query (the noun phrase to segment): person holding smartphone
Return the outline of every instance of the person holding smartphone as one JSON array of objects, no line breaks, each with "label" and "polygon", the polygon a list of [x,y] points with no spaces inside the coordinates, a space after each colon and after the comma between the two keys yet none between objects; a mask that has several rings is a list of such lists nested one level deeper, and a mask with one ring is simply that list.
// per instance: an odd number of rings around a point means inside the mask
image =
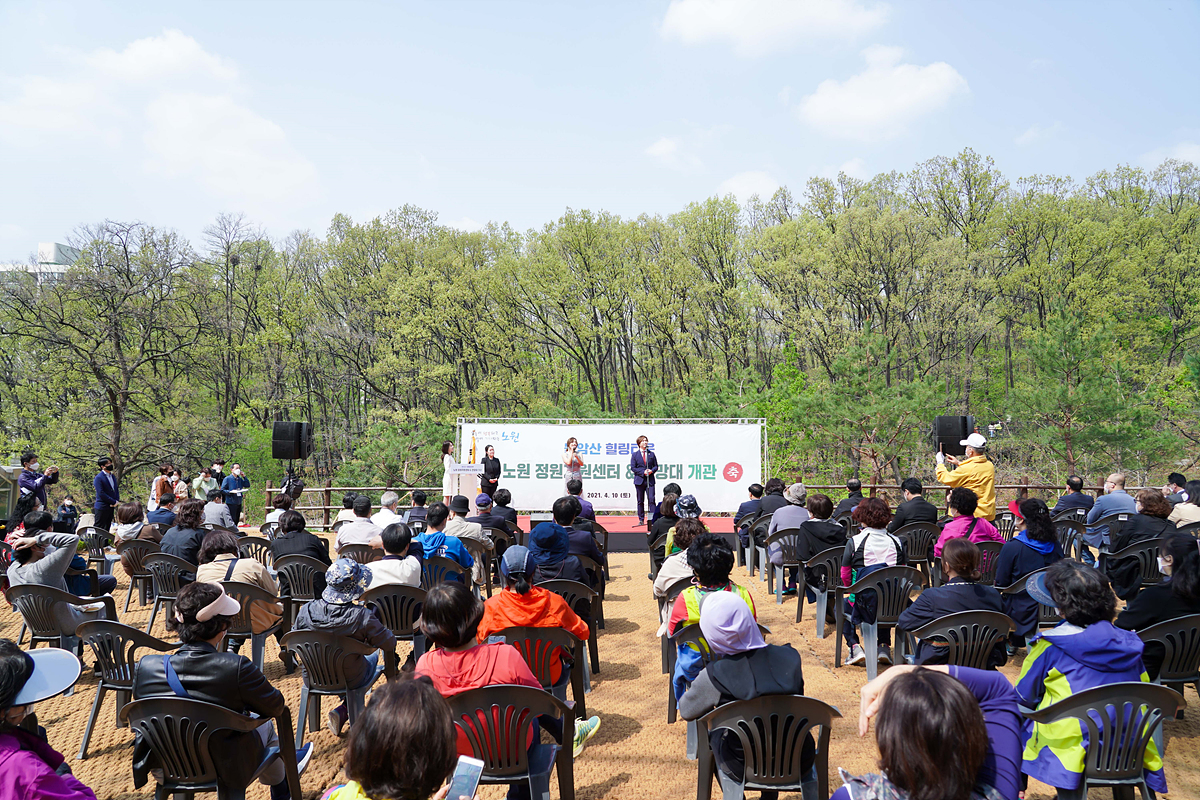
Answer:
[{"label": "person holding smartphone", "polygon": [[57,483],[59,479],[59,467],[50,465],[43,473],[36,454],[31,451],[25,451],[21,457],[22,470],[18,477],[18,484],[21,494],[33,494],[44,509],[47,505],[46,485],[51,485]]},{"label": "person holding smartphone", "polygon": [[582,481],[582,473],[581,469],[584,463],[582,459],[577,452],[578,446],[578,442],[575,437],[571,437],[566,441],[565,450],[562,459],[564,466],[564,486],[574,479]]}]

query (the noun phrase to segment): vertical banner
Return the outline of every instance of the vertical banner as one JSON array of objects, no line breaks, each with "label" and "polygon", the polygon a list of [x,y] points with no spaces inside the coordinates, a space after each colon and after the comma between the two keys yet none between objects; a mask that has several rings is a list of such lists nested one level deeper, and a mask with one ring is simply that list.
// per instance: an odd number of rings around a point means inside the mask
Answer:
[{"label": "vertical banner", "polygon": [[583,496],[599,511],[636,511],[636,497],[630,463],[639,435],[646,435],[658,460],[655,499],[660,502],[665,484],[678,483],[685,494],[694,494],[705,512],[734,512],[747,497],[747,486],[762,479],[762,424],[758,421],[704,424],[700,423],[513,423],[481,421],[460,423],[460,451],[477,464],[490,444],[503,467],[498,486],[512,492],[512,507],[521,510],[546,510],[565,493],[564,466],[565,443],[573,436],[578,442],[577,452],[582,461]]}]

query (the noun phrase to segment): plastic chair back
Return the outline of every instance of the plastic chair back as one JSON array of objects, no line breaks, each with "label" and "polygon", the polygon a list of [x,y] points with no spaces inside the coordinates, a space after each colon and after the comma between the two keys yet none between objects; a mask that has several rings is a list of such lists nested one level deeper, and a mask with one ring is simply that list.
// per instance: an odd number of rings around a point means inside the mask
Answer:
[{"label": "plastic chair back", "polygon": [[1143,642],[1157,642],[1163,645],[1166,652],[1160,671],[1158,681],[1163,684],[1182,683],[1192,683],[1200,681],[1200,613],[1167,620],[1137,632]]},{"label": "plastic chair back", "polygon": [[1178,526],[1177,527],[1175,532],[1182,533],[1187,533],[1195,537],[1200,536],[1200,521]]},{"label": "plastic chair back", "polygon": [[183,559],[170,554],[158,552],[147,555],[143,561],[143,565],[153,576],[155,594],[161,598],[174,599],[184,584],[182,576],[186,573],[194,575],[197,567]]},{"label": "plastic chair back", "polygon": [[1056,523],[1060,521],[1067,520],[1074,521],[1082,523],[1086,523],[1087,510],[1082,508],[1071,508],[1063,511],[1056,515],[1052,516],[1052,522]]},{"label": "plastic chair back", "polygon": [[274,540],[280,533],[279,528],[279,524],[276,520],[272,522],[265,522],[260,527],[260,532],[261,536],[265,537],[269,540]]},{"label": "plastic chair back", "polygon": [[927,584],[924,576],[916,567],[894,566],[878,570],[856,581],[852,586],[839,590],[839,594],[859,594],[865,591],[875,591],[877,596],[876,617],[876,625],[894,625],[898,620],[899,616],[910,604],[912,591],[921,589]]},{"label": "plastic chair back", "polygon": [[273,568],[274,558],[269,538],[246,536],[238,539],[239,557],[254,559],[269,569]]},{"label": "plastic chair back", "polygon": [[524,626],[505,628],[494,635],[503,638],[505,642],[515,647],[521,654],[531,671],[546,690],[552,686],[552,674],[555,663],[561,663],[564,656],[571,659],[582,654],[579,648],[580,640],[564,629],[555,627],[537,627]]},{"label": "plastic chair back", "polygon": [[1069,558],[1078,558],[1080,554],[1086,532],[1086,526],[1076,519],[1061,519],[1054,522],[1058,542],[1065,556]]},{"label": "plastic chair back", "polygon": [[1015,534],[1016,518],[1009,510],[998,513],[995,519],[995,525],[998,531],[1003,537],[1005,542],[1010,541]]},{"label": "plastic chair back", "polygon": [[251,606],[255,601],[273,605],[280,602],[280,598],[259,586],[239,581],[222,581],[221,585],[224,589],[225,593],[239,602],[241,609],[232,619],[228,631],[227,642],[229,636],[252,636]]},{"label": "plastic chair back", "polygon": [[[491,779],[516,779],[529,773],[527,736],[533,721],[540,715],[547,715],[568,722],[574,714],[566,704],[544,690],[518,685],[495,685],[466,691],[447,698],[455,724],[465,734],[475,757],[484,761],[484,776]],[[558,759],[560,796],[564,798],[573,797],[574,793],[571,748],[569,744],[561,748]],[[564,761],[568,774],[564,776]]]},{"label": "plastic chair back", "polygon": [[347,657],[353,655],[368,656],[376,652],[375,648],[349,637],[323,631],[292,631],[282,637],[281,646],[294,653],[304,666],[304,681],[311,691],[318,694],[344,694],[352,689],[344,667]]},{"label": "plastic chair back", "polygon": [[978,583],[994,587],[1000,552],[1005,544],[998,542],[982,542],[977,544],[981,556],[980,565],[980,576]]},{"label": "plastic chair back", "polygon": [[316,598],[315,580],[318,575],[323,575],[327,568],[324,563],[313,557],[300,554],[294,554],[280,557],[275,563],[275,568],[282,583],[286,583],[288,591],[294,605],[312,600]]},{"label": "plastic chair back", "polygon": [[382,559],[384,552],[382,549],[372,547],[366,544],[347,544],[342,547],[338,554],[338,558],[345,558],[353,560],[361,564],[367,564]]},{"label": "plastic chair back", "polygon": [[590,603],[596,596],[596,591],[580,582],[566,579],[553,579],[535,584],[538,586],[561,596],[574,611],[580,604],[585,602]]},{"label": "plastic chair back", "polygon": [[112,544],[113,536],[107,531],[94,527],[87,527],[80,532],[80,537],[87,549],[88,555],[87,559],[88,563],[103,563],[105,559],[105,550]]},{"label": "plastic chair back", "polygon": [[425,558],[422,563],[421,588],[427,591],[435,585],[448,580],[469,581],[468,571],[455,561],[449,558],[441,556],[431,556]]},{"label": "plastic chair back", "polygon": [[1130,512],[1122,513],[1110,514],[1099,519],[1093,523],[1088,527],[1098,527],[1107,526],[1110,543],[1120,532],[1122,524],[1129,518]]},{"label": "plastic chair back", "polygon": [[399,638],[410,639],[419,632],[417,625],[423,603],[426,597],[426,591],[420,588],[396,584],[385,584],[369,590],[363,594],[361,600],[363,604],[374,608],[384,625],[388,628]]},{"label": "plastic chair back", "polygon": [[144,563],[146,557],[152,554],[160,552],[159,545],[151,541],[134,539],[120,542],[115,546],[116,553],[120,556],[122,565],[131,578],[136,577],[150,577],[151,573],[146,567]]},{"label": "plastic chair back", "polygon": [[941,533],[941,529],[935,523],[919,522],[913,522],[899,528],[892,534],[904,541],[909,564],[915,566],[922,564],[929,564],[935,557],[932,552],[933,547]]},{"label": "plastic chair back", "polygon": [[1163,580],[1163,576],[1158,568],[1157,559],[1163,542],[1163,538],[1154,538],[1135,542],[1119,551],[1107,555],[1105,560],[1108,564],[1125,559],[1136,559],[1138,563],[1140,586],[1143,587],[1156,584]]},{"label": "plastic chair back", "polygon": [[102,681],[110,689],[132,690],[135,669],[140,655],[137,651],[148,648],[160,652],[168,652],[177,648],[180,644],[166,642],[133,627],[115,621],[97,620],[83,623],[78,626],[76,633],[92,650],[102,671]]},{"label": "plastic chair back", "polygon": [[772,545],[778,545],[782,561],[781,567],[800,565],[799,548],[801,537],[799,528],[790,528],[777,530],[775,534],[768,536],[765,545],[769,550]]},{"label": "plastic chair back", "polygon": [[996,645],[1004,641],[1014,626],[1012,620],[1003,613],[991,611],[969,611],[950,614],[910,633],[922,640],[935,640],[936,645],[948,648],[947,664],[982,669],[987,669],[989,658]]}]

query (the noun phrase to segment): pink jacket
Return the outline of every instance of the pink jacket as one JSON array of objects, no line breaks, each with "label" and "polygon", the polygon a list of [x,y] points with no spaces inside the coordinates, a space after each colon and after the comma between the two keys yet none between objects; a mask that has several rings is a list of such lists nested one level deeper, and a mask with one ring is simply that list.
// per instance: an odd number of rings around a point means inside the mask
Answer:
[{"label": "pink jacket", "polygon": [[56,770],[64,761],[63,757],[40,738],[24,730],[9,728],[0,737],[0,800],[96,800],[95,794],[71,774],[57,775]]},{"label": "pink jacket", "polygon": [[990,521],[982,518],[967,516],[958,516],[947,523],[935,544],[934,549],[935,556],[940,557],[945,543],[951,539],[965,537],[973,521],[975,523],[968,538],[973,544],[987,541],[1004,542],[1004,538]]}]

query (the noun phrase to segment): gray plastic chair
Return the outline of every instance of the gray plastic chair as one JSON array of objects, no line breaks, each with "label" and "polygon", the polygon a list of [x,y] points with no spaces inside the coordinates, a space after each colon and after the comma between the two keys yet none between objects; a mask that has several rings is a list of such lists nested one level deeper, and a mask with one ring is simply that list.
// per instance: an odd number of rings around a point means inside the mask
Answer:
[{"label": "gray plastic chair", "polygon": [[[901,566],[893,566],[878,570],[858,580],[850,587],[836,587],[835,608],[837,629],[835,644],[835,667],[841,667],[845,594],[859,595],[866,591],[876,591],[876,623],[861,623],[862,640],[867,662],[868,680],[874,680],[878,672],[878,630],[880,626],[895,626],[901,613],[911,604],[911,592],[924,588],[926,584],[925,576],[916,568]],[[897,652],[903,647],[903,637],[896,636]]]},{"label": "gray plastic chair", "polygon": [[1144,643],[1157,642],[1165,648],[1165,656],[1156,682],[1177,690],[1182,696],[1185,684],[1191,683],[1200,693],[1200,614],[1184,616],[1158,623],[1137,632]]},{"label": "gray plastic chair", "polygon": [[[589,610],[597,597],[595,590],[579,582],[566,579],[554,579],[540,582],[536,585],[560,595],[577,615],[584,602],[588,603]],[[596,615],[588,613],[586,617],[589,628],[589,636],[588,645],[590,653],[590,663],[591,673],[600,674],[600,664],[598,654],[598,629]],[[585,676],[585,680],[590,691],[590,677]]]},{"label": "gray plastic chair", "polygon": [[940,572],[937,568],[937,558],[933,553],[933,548],[942,531],[935,523],[915,522],[900,527],[893,534],[905,543],[908,566],[920,569],[926,577],[927,585],[935,585],[935,573],[940,581]]},{"label": "gray plastic chair", "polygon": [[1102,571],[1107,566],[1128,559],[1136,559],[1138,564],[1139,580],[1139,589],[1159,583],[1163,580],[1163,574],[1158,570],[1157,559],[1163,542],[1163,538],[1154,538],[1135,542],[1117,552],[1101,554],[1100,567]]},{"label": "gray plastic chair", "polygon": [[106,618],[115,620],[117,616],[114,598],[108,595],[93,597],[80,597],[53,587],[36,584],[11,586],[7,593],[9,602],[12,603],[28,627],[31,634],[30,649],[35,649],[40,642],[76,653],[82,652],[82,645],[74,630],[62,630],[55,611],[60,604],[78,606],[103,603]]},{"label": "gray plastic chair", "polygon": [[1086,531],[1086,525],[1076,519],[1067,518],[1054,521],[1058,542],[1066,557],[1080,559]]},{"label": "gray plastic chair", "polygon": [[385,626],[391,630],[398,640],[408,641],[412,643],[412,655],[415,660],[425,653],[426,639],[418,624],[422,606],[426,596],[426,591],[420,588],[396,584],[384,584],[369,590],[362,595],[361,602],[373,608]]},{"label": "gray plastic chair", "polygon": [[[1062,622],[1062,617],[1058,613],[1056,608],[1039,603],[1039,609],[1038,628],[1044,628],[1053,627]],[[1009,595],[1021,592],[1026,592],[1026,583],[1036,575],[1045,572],[1049,568],[1044,568],[1030,573],[1017,579],[1007,587],[995,587],[1003,595]]]},{"label": "gray plastic chair", "polygon": [[[326,696],[339,696],[346,705],[350,726],[354,723],[365,704],[365,696],[378,677],[378,674],[364,686],[351,687],[345,671],[345,660],[352,655],[368,656],[376,652],[375,648],[351,638],[324,631],[292,631],[282,638],[281,647],[295,654],[302,664],[303,680],[295,737],[297,746],[303,746],[305,725],[311,733],[320,729],[321,697]],[[385,672],[389,677],[395,674],[394,653],[384,651]]]},{"label": "gray plastic chair", "polygon": [[[586,694],[584,683],[584,666],[586,655],[583,642],[564,629],[522,626],[503,629],[493,635],[516,648],[542,686],[560,700],[565,701],[567,684],[571,686],[577,719],[587,719]],[[563,665],[558,683],[552,683],[553,666],[557,662]]]},{"label": "gray plastic chair", "polygon": [[[251,661],[261,671],[264,663],[265,645],[267,638],[281,629],[285,622],[290,622],[290,598],[286,596],[281,598],[274,595],[259,586],[239,581],[222,581],[221,584],[226,594],[238,601],[241,606],[240,611],[233,618],[223,643],[226,650],[231,650],[235,642],[246,639],[251,639]],[[282,617],[272,628],[260,633],[253,633],[251,615],[251,606],[255,601],[267,604],[283,603],[284,608]]]},{"label": "gray plastic chair", "polygon": [[142,563],[153,576],[155,599],[145,633],[151,632],[160,607],[164,607],[167,618],[172,614],[174,601],[180,589],[190,580],[194,578],[197,567],[183,559],[173,555],[159,552],[147,555]]},{"label": "gray plastic chair", "polygon": [[1140,788],[1143,800],[1150,800],[1152,796],[1144,780],[1144,759],[1146,748],[1166,717],[1172,716],[1187,704],[1179,693],[1167,687],[1144,682],[1119,682],[1084,690],[1045,708],[1024,713],[1028,719],[1045,724],[1073,718],[1080,722],[1088,741],[1082,778],[1076,790],[1058,790],[1059,798],[1066,800],[1085,800],[1090,787],[1113,786],[1115,794],[1119,787]]},{"label": "gray plastic chair", "polygon": [[422,562],[421,588],[427,591],[437,584],[449,580],[457,580],[470,586],[470,572],[453,560],[442,556],[427,556]]},{"label": "gray plastic chair", "polygon": [[1005,542],[1011,540],[1015,534],[1016,520],[1015,515],[1008,511],[1002,511],[996,515],[995,522],[995,526],[998,532],[1002,535]]},{"label": "gray plastic chair", "polygon": [[[908,633],[920,640],[932,640],[932,644],[948,649],[946,664],[987,670],[989,659],[996,645],[1004,642],[1014,626],[1013,620],[1003,613],[991,611],[967,611],[950,614]],[[903,631],[897,630],[897,640]]]},{"label": "gray plastic chair", "polygon": [[353,560],[359,563],[368,565],[372,562],[382,559],[384,553],[382,549],[372,547],[366,544],[346,544],[338,553],[338,558],[344,558]]},{"label": "gray plastic chair", "polygon": [[[678,579],[671,584],[667,586],[664,597],[658,599],[659,617],[661,622],[664,607],[673,605],[679,594],[694,583],[694,577],[689,576]],[[665,634],[660,637],[662,653],[662,673],[672,674],[676,655],[675,648],[671,646],[670,637]]]},{"label": "gray plastic chair", "polygon": [[803,564],[798,576],[798,600],[796,622],[801,621],[807,585],[806,570],[823,570],[825,576],[823,584],[813,588],[816,595],[816,636],[823,639],[826,635],[826,619],[829,600],[834,595],[841,580],[840,566],[845,549],[845,546],[837,546],[819,552]]},{"label": "gray plastic chair", "polygon": [[998,542],[981,542],[976,545],[981,554],[980,567],[980,577],[977,582],[983,585],[994,586],[1000,552],[1005,544]]},{"label": "gray plastic chair", "polygon": [[239,556],[243,558],[252,558],[269,569],[274,568],[274,558],[270,540],[262,537],[245,536],[238,539]]},{"label": "gray plastic chair", "polygon": [[159,545],[151,541],[135,539],[121,542],[116,545],[116,551],[129,578],[129,585],[123,613],[127,613],[135,587],[139,592],[139,603],[143,605],[147,597],[153,594],[153,574],[144,566],[144,559],[151,554],[159,552]]},{"label": "gray plastic chair", "polygon": [[[798,572],[802,566],[802,562],[799,556],[800,533],[799,528],[789,528],[777,531],[766,540],[764,550],[766,557],[763,566],[766,573],[768,585],[774,584],[777,605],[782,605],[785,574],[790,568],[796,568]],[[781,558],[781,564],[776,566],[770,557],[771,545],[778,545]]]},{"label": "gray plastic chair", "polygon": [[300,554],[293,554],[281,557],[274,563],[281,592],[290,597],[288,627],[294,624],[295,619],[304,604],[316,598],[316,577],[324,575],[327,569],[326,565],[316,558]]}]

